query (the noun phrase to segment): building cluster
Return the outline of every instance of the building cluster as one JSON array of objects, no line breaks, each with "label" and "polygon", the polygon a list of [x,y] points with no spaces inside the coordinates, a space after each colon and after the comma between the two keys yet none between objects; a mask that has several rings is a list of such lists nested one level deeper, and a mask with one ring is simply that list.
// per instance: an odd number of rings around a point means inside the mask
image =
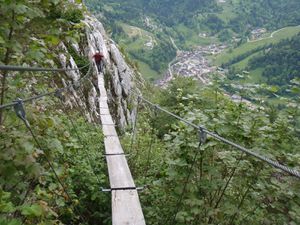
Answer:
[{"label": "building cluster", "polygon": [[256,29],[252,31],[251,30],[251,35],[250,39],[252,40],[256,40],[262,38],[263,36],[267,31],[265,28],[260,28]]},{"label": "building cluster", "polygon": [[182,51],[178,54],[176,62],[172,65],[171,66],[172,73],[175,74],[182,76],[189,77],[195,77],[199,79],[202,83],[207,84],[211,81],[207,75],[212,72],[216,71],[216,67],[212,66],[206,56],[209,55],[213,55],[218,54],[223,51],[226,47],[225,45],[220,45],[212,44],[214,45],[205,46],[201,47],[201,46],[197,47],[195,50],[191,51]]}]

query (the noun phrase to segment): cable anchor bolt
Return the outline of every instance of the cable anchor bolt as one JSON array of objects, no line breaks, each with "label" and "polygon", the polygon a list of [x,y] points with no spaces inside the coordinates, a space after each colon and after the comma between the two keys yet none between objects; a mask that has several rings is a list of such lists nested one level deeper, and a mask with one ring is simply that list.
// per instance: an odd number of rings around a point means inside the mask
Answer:
[{"label": "cable anchor bolt", "polygon": [[74,90],[78,90],[80,87],[80,82],[79,81],[75,81],[73,85]]},{"label": "cable anchor bolt", "polygon": [[63,90],[61,89],[57,89],[54,94],[54,96],[61,100],[62,102],[64,99],[64,97],[62,93],[63,93]]},{"label": "cable anchor bolt", "polygon": [[141,103],[142,99],[143,98],[139,95],[138,94],[137,101],[138,104]]},{"label": "cable anchor bolt", "polygon": [[205,144],[207,139],[207,134],[202,126],[199,126],[199,146]]},{"label": "cable anchor bolt", "polygon": [[19,117],[26,125],[26,126],[30,127],[29,123],[26,118],[26,112],[24,108],[23,100],[21,98],[17,98],[14,102],[17,103],[14,106],[14,110],[18,118]]},{"label": "cable anchor bolt", "polygon": [[102,188],[101,186],[101,191],[104,192],[120,191],[124,191],[131,190],[141,191],[144,190],[145,186],[141,186],[143,187],[125,187],[109,188]]}]

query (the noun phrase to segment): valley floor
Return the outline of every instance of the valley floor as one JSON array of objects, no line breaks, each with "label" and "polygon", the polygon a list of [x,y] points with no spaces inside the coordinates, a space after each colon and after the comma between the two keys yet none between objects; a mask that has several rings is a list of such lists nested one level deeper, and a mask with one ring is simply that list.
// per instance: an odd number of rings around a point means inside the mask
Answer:
[{"label": "valley floor", "polygon": [[210,82],[209,74],[216,71],[217,67],[212,64],[208,56],[212,55],[216,55],[220,53],[225,50],[227,46],[223,44],[214,44],[206,46],[198,46],[195,50],[191,51],[183,51],[177,50],[177,57],[173,61],[169,63],[169,68],[165,75],[163,79],[160,80],[156,83],[160,86],[164,86],[171,80],[172,80],[175,75],[178,75],[186,77],[195,77],[204,84],[209,84]]}]

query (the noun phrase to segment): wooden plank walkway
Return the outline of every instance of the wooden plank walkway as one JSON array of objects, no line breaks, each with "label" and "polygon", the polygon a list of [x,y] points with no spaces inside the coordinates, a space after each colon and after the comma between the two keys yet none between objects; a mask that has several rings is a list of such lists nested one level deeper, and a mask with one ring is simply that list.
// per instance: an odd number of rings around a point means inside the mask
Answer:
[{"label": "wooden plank walkway", "polygon": [[[100,91],[99,105],[100,109],[100,115],[104,137],[105,150],[109,176],[110,188],[129,188],[136,187],[128,165],[127,160],[118,137],[113,120],[110,114],[107,102],[107,95],[104,83],[103,74],[100,74],[98,80],[98,87]],[[113,190],[111,193],[112,215],[112,225],[146,225],[141,207],[137,190]]]}]

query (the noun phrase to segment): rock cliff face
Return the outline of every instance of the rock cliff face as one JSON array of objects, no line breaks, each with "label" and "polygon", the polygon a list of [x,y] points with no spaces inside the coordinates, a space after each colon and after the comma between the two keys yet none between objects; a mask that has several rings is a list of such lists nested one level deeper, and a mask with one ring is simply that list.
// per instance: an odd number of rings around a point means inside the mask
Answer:
[{"label": "rock cliff face", "polygon": [[[70,45],[77,54],[83,56],[88,57],[92,64],[93,70],[92,79],[86,82],[84,86],[77,90],[72,90],[67,103],[71,106],[78,105],[82,110],[89,121],[99,121],[99,113],[98,98],[100,97],[100,93],[98,89],[98,80],[99,76],[104,76],[108,98],[109,107],[116,124],[122,129],[131,123],[135,115],[134,110],[134,103],[137,96],[133,94],[139,92],[134,81],[139,74],[136,74],[130,66],[128,66],[117,46],[107,35],[102,25],[95,17],[86,14],[84,21],[86,33],[86,38],[81,43],[77,43]],[[67,47],[62,43],[60,47],[62,53],[58,56],[63,67],[72,68],[76,68],[77,66],[72,56],[66,57]],[[93,61],[92,56],[96,51],[100,51],[105,56],[105,65],[103,73],[99,74]],[[71,71],[67,73],[68,78],[74,82],[78,81],[83,75],[78,71]],[[64,83],[68,83],[68,81],[63,80]]]}]

